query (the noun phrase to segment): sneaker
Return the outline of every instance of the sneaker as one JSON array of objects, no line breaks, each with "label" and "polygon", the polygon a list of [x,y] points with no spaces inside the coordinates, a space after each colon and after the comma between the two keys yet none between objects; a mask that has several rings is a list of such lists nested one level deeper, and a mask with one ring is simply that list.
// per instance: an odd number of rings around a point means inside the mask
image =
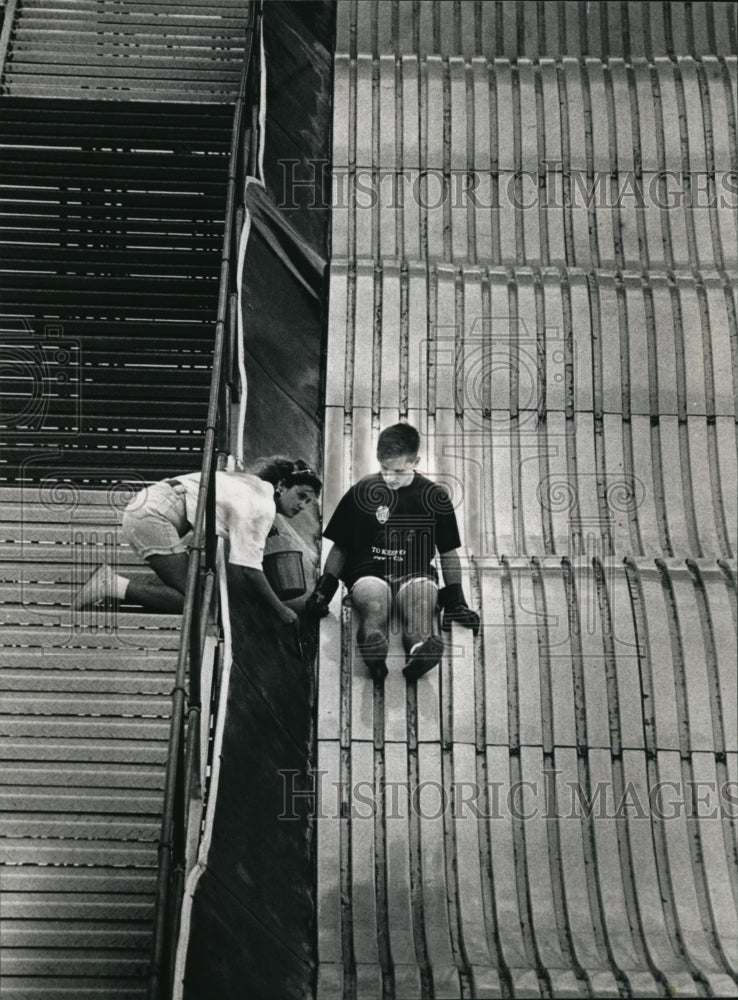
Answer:
[{"label": "sneaker", "polygon": [[76,610],[80,610],[91,607],[114,595],[113,582],[113,570],[107,565],[101,565],[80,589],[74,599],[73,606]]},{"label": "sneaker", "polygon": [[387,676],[388,670],[386,663],[388,652],[388,641],[386,637],[381,631],[377,630],[364,634],[361,629],[357,636],[357,647],[374,681],[381,681]]},{"label": "sneaker", "polygon": [[403,670],[403,674],[407,680],[416,680],[437,666],[440,662],[443,651],[443,642],[438,636],[431,636],[412,646],[408,655],[407,663]]},{"label": "sneaker", "polygon": [[371,676],[374,681],[379,682],[385,679],[389,672],[385,660],[378,660],[370,662],[365,659]]}]

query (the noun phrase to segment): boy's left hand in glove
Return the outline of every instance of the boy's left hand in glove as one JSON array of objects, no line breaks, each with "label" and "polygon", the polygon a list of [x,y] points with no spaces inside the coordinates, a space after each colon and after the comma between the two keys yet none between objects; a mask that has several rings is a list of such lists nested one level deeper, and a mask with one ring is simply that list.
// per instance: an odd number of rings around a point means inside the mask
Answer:
[{"label": "boy's left hand in glove", "polygon": [[479,615],[468,606],[460,584],[450,584],[441,589],[438,596],[439,604],[442,610],[442,628],[448,631],[453,623],[471,629],[475,636],[479,633],[480,625]]}]

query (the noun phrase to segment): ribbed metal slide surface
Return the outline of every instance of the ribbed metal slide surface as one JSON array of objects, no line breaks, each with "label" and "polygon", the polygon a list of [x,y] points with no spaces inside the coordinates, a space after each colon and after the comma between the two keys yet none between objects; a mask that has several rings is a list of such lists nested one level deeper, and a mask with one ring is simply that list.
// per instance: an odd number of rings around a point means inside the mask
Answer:
[{"label": "ribbed metal slide surface", "polygon": [[595,57],[634,57],[734,55],[737,47],[736,6],[727,0],[598,0],[575,4],[568,0],[550,0],[544,3],[491,0],[340,0],[337,6],[338,24],[337,53],[402,56],[414,52],[420,56],[435,55],[494,58]]},{"label": "ribbed metal slide surface", "polygon": [[179,102],[234,103],[237,92],[243,58],[248,4],[242,0],[221,0],[213,4],[201,0],[18,0],[18,10],[13,26],[0,93],[20,97]]},{"label": "ribbed metal slide surface", "polygon": [[484,621],[480,638],[454,627],[440,670],[407,689],[399,636],[392,636],[388,680],[376,690],[356,652],[351,612],[336,599],[321,628],[317,741],[322,813],[318,821],[318,998],[732,996],[738,987],[738,741],[736,669],[736,197],[727,175],[735,168],[736,62],[725,41],[735,30],[732,12],[723,4],[339,3],[334,96],[334,200],[326,393],[324,518],[350,483],[373,469],[379,428],[404,417],[422,431],[421,469],[449,486],[458,508],[466,554],[465,591]]},{"label": "ribbed metal slide surface", "polygon": [[170,707],[179,636],[179,617],[149,615],[128,611],[73,612],[70,598],[94,567],[105,560],[123,573],[143,569],[119,539],[120,511],[131,495],[122,489],[102,492],[51,486],[1,489],[0,714],[2,829],[0,840],[0,931],[2,995],[9,1000],[99,997],[139,998],[146,996]]}]

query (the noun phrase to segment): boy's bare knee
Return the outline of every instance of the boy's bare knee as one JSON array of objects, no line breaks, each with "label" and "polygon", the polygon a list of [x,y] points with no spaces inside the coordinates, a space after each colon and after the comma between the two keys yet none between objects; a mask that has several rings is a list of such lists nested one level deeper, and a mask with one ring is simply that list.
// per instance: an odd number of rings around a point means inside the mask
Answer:
[{"label": "boy's bare knee", "polygon": [[380,614],[385,612],[388,610],[388,606],[387,602],[380,599],[371,599],[363,603],[364,607],[369,611],[375,614]]},{"label": "boy's bare knee", "polygon": [[389,608],[391,600],[391,592],[387,583],[379,578],[361,578],[354,586],[351,592],[352,604],[359,609],[384,610]]}]

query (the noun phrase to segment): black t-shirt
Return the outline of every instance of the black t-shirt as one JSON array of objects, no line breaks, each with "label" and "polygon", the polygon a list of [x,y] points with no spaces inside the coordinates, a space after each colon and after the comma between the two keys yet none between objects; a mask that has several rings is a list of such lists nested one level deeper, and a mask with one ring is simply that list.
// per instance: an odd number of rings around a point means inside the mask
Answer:
[{"label": "black t-shirt", "polygon": [[454,509],[447,490],[416,472],[411,483],[396,490],[387,486],[379,473],[367,476],[351,487],[339,503],[324,532],[324,536],[346,551],[348,557],[341,577],[349,587],[361,576],[378,576],[389,581],[409,576],[433,576],[431,563],[436,551],[444,553],[460,547],[460,541]]}]

